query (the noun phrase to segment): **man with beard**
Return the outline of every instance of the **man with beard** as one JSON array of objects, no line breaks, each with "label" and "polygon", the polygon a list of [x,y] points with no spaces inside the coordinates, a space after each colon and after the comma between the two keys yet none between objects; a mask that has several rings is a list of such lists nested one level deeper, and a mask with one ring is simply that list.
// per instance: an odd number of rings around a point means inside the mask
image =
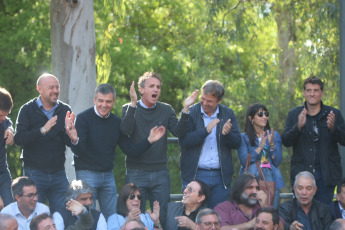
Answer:
[{"label": "man with beard", "polygon": [[32,100],[22,106],[19,112],[16,124],[16,133],[14,139],[15,144],[22,147],[23,170],[25,175],[35,182],[39,196],[39,202],[44,203],[48,197],[50,207],[53,212],[63,206],[63,196],[68,187],[68,182],[64,166],[66,145],[70,147],[71,143],[65,131],[65,118],[67,111],[71,111],[70,106],[58,100],[59,96],[60,88],[59,82],[57,78],[51,74],[45,73],[38,78],[36,88],[39,93],[39,97]]},{"label": "man with beard", "polygon": [[266,207],[258,210],[256,217],[255,227],[254,230],[277,230],[279,225],[279,216],[278,211],[271,207]]},{"label": "man with beard", "polygon": [[164,230],[178,230],[195,229],[196,226],[195,221],[197,214],[201,209],[206,208],[208,200],[209,193],[208,186],[203,182],[198,180],[194,180],[187,185],[183,193],[183,197],[181,202],[172,202],[168,204],[167,218]]},{"label": "man with beard", "polygon": [[[267,195],[261,190],[259,190],[259,186],[257,178],[253,174],[247,173],[242,173],[237,179],[234,183],[231,191],[229,196],[229,200],[221,203],[216,206],[214,210],[220,214],[221,218],[221,229],[224,230],[238,229],[239,230],[245,230],[254,228],[255,224],[255,216],[257,212],[260,208],[267,207]],[[281,228],[283,227],[281,224]]]},{"label": "man with beard", "polygon": [[23,176],[24,177],[19,177],[13,180],[12,187],[12,193],[16,201],[6,206],[0,213],[11,215],[15,217],[17,221],[20,230],[28,230],[31,220],[36,216],[45,213],[50,213],[49,208],[44,204],[38,202],[38,195],[36,187],[34,182],[27,177]]},{"label": "man with beard", "polygon": [[295,194],[296,198],[293,199],[284,203],[279,206],[279,215],[286,221],[285,229],[301,230],[302,229],[311,229],[316,230],[323,229],[327,229],[332,222],[332,218],[327,205],[315,199],[314,198],[317,189],[315,180],[314,175],[306,171],[302,171],[296,175],[295,182],[293,187]]}]

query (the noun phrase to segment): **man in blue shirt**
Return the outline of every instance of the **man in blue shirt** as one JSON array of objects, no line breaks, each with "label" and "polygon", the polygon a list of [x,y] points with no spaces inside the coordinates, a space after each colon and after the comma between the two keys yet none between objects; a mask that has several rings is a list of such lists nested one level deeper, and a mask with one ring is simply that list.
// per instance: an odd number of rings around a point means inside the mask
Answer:
[{"label": "man in blue shirt", "polygon": [[314,177],[311,173],[306,171],[302,171],[296,175],[295,180],[294,186],[293,186],[296,198],[293,199],[284,203],[279,206],[279,215],[286,221],[285,229],[297,229],[310,230],[327,229],[332,222],[332,218],[327,205],[315,199],[314,198],[317,189],[316,182]]},{"label": "man in blue shirt", "polygon": [[60,89],[59,81],[55,76],[45,73],[38,78],[36,88],[39,93],[39,97],[32,100],[22,106],[19,112],[16,124],[16,133],[14,139],[15,143],[22,147],[22,156],[24,168],[24,174],[34,181],[38,189],[39,202],[44,203],[48,199],[52,213],[64,205],[63,198],[69,184],[64,169],[66,145],[70,146],[71,142],[65,131],[65,118],[67,111],[71,111],[70,106],[58,100]]},{"label": "man in blue shirt", "polygon": [[213,209],[217,204],[227,200],[230,189],[231,179],[234,171],[232,162],[231,149],[236,149],[240,146],[241,140],[240,134],[236,118],[232,109],[220,104],[222,100],[225,91],[223,86],[219,81],[209,80],[201,88],[202,93],[200,101],[189,108],[190,114],[188,124],[187,133],[184,137],[180,138],[181,152],[180,164],[182,183],[182,191],[187,184],[192,180],[199,179],[208,185],[211,193],[208,206]]}]

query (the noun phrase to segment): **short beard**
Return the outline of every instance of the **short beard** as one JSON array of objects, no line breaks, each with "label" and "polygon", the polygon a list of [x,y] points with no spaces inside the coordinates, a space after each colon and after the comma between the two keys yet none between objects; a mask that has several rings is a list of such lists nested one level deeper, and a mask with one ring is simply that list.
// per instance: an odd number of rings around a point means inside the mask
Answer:
[{"label": "short beard", "polygon": [[256,198],[256,194],[254,193],[247,195],[249,194],[243,193],[242,192],[240,199],[240,203],[246,206],[252,207],[256,205],[258,201]]}]

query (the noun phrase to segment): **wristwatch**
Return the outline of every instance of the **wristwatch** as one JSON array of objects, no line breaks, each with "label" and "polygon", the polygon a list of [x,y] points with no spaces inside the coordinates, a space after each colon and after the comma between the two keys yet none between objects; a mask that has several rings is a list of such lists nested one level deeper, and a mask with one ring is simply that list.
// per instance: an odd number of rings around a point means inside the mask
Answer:
[{"label": "wristwatch", "polygon": [[40,131],[44,136],[46,133],[46,131],[43,126],[42,128],[41,126]]},{"label": "wristwatch", "polygon": [[161,225],[159,221],[157,225],[157,223],[154,223],[153,227],[156,229],[160,229],[161,227]]}]

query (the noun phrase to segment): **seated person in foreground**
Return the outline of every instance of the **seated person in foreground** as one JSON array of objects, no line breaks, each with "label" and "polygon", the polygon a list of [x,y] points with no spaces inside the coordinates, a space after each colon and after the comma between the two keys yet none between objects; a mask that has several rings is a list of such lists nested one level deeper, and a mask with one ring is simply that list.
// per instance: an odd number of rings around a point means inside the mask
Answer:
[{"label": "seated person in foreground", "polygon": [[315,199],[314,198],[317,189],[315,180],[314,175],[306,171],[302,171],[296,175],[294,185],[293,187],[296,197],[289,201],[285,202],[279,206],[279,215],[286,221],[285,229],[305,229],[320,230],[324,230],[328,229],[332,221],[332,218],[327,205]]},{"label": "seated person in foreground", "polygon": [[38,215],[33,218],[30,224],[30,230],[56,230],[55,224],[54,223],[50,215],[46,213],[45,213]]},{"label": "seated person in foreground", "polygon": [[212,209],[206,208],[204,208],[198,212],[196,219],[196,230],[220,230],[220,217],[218,213]]},{"label": "seated person in foreground", "polygon": [[18,225],[17,221],[13,216],[8,214],[4,214],[0,213],[0,229],[3,230],[18,230]]},{"label": "seated person in foreground", "polygon": [[329,206],[329,209],[332,216],[333,220],[340,218],[345,219],[345,178],[343,178],[337,186],[336,192],[337,191],[336,197],[337,201],[333,201]]},{"label": "seated person in foreground", "polygon": [[129,221],[124,225],[122,226],[124,226],[124,230],[147,230],[147,226],[146,228],[144,224],[141,220],[133,219]]},{"label": "seated person in foreground", "polygon": [[138,187],[132,183],[130,183],[123,186],[120,191],[117,202],[117,214],[114,214],[109,217],[107,222],[108,226],[108,230],[116,230],[120,229],[123,230],[126,224],[132,220],[141,220],[144,224],[149,230],[158,229],[162,229],[159,219],[159,214],[160,210],[159,203],[155,200],[153,207],[153,211],[147,210],[147,213],[141,213],[140,208],[142,196]]},{"label": "seated person in foreground", "polygon": [[164,230],[176,230],[195,229],[196,226],[195,221],[198,212],[202,209],[207,207],[209,192],[208,186],[203,182],[199,180],[194,180],[188,184],[183,193],[183,197],[181,202],[172,202],[168,204],[166,224]]},{"label": "seated person in foreground", "polygon": [[[214,210],[220,214],[221,218],[221,229],[224,230],[238,229],[239,230],[245,230],[254,228],[256,219],[255,217],[257,212],[260,208],[267,207],[267,196],[264,191],[260,190],[258,181],[256,177],[252,174],[248,173],[242,173],[236,180],[233,185],[229,196],[229,200],[221,203],[216,206]],[[283,225],[281,223],[279,229],[283,229]]]},{"label": "seated person in foreground", "polygon": [[341,218],[334,220],[331,225],[330,224],[329,230],[345,230],[345,220]]},{"label": "seated person in foreground", "polygon": [[0,212],[4,214],[9,214],[15,217],[17,221],[20,230],[28,230],[31,221],[34,217],[43,213],[50,213],[49,208],[44,204],[38,202],[38,196],[36,186],[34,182],[25,176],[19,177],[13,180],[11,188],[12,189],[12,193],[16,201],[8,205]]},{"label": "seated person in foreground", "polygon": [[277,230],[279,226],[279,215],[277,210],[271,207],[266,207],[258,210],[256,217],[256,220],[254,230]]},{"label": "seated person in foreground", "polygon": [[[72,199],[77,201],[88,208],[92,216],[93,220],[93,225],[88,229],[95,230],[106,230],[107,226],[106,221],[102,213],[97,210],[92,209],[93,203],[93,193],[94,191],[92,187],[85,182],[81,180],[73,180],[70,185],[65,195],[65,203]],[[59,230],[63,230],[74,223],[80,218],[72,214],[72,212],[65,208],[59,210],[53,214],[53,219],[57,229]]]}]

